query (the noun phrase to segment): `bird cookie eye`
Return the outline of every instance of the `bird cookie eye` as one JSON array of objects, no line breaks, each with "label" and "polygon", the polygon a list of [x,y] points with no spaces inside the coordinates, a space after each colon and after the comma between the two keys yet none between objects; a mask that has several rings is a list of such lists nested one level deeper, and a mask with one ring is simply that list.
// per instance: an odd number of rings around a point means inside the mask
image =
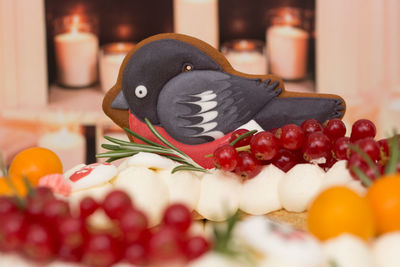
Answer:
[{"label": "bird cookie eye", "polygon": [[140,98],[144,98],[147,95],[148,91],[147,93],[147,89],[144,85],[140,85],[136,87],[135,92],[136,97]]},{"label": "bird cookie eye", "polygon": [[189,63],[185,63],[183,66],[183,72],[188,72],[193,70],[193,65]]}]

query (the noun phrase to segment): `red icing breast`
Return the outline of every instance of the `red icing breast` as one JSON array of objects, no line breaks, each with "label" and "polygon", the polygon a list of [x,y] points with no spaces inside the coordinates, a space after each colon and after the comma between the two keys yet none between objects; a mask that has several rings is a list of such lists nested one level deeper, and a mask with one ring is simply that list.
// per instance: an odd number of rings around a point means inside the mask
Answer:
[{"label": "red icing breast", "polygon": [[[181,143],[175,140],[161,127],[155,126],[156,130],[167,140],[182,151],[189,156],[196,162],[203,167],[209,169],[214,167],[212,158],[205,158],[205,154],[206,155],[214,153],[215,149],[219,146],[228,142],[231,135],[230,133],[220,138],[208,143],[196,145],[189,145]],[[140,135],[154,142],[165,145],[155,137],[151,132],[145,123],[136,118],[133,114],[129,113],[129,126],[131,130]],[[142,143],[140,140],[135,140],[135,142]]]}]

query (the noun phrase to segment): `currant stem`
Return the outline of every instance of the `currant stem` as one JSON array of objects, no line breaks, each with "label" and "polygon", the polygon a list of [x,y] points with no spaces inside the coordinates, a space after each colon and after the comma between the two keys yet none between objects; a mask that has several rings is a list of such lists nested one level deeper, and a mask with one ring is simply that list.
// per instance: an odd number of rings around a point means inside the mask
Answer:
[{"label": "currant stem", "polygon": [[[235,148],[237,152],[245,151],[249,151],[251,149],[250,145],[245,145],[247,146],[237,147]],[[203,157],[208,158],[214,157],[213,156],[213,154],[208,154]]]}]

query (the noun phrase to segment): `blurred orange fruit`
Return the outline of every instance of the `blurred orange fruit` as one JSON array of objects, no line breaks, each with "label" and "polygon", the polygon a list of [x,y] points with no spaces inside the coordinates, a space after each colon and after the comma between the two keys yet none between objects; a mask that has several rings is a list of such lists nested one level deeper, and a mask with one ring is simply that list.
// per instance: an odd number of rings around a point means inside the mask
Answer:
[{"label": "blurred orange fruit", "polygon": [[350,189],[343,186],[338,186],[327,189],[319,194],[312,204],[308,214],[308,230],[321,240],[326,240],[337,236],[343,233],[349,233],[360,237],[366,240],[374,236],[375,230],[372,212],[367,200]]},{"label": "blurred orange fruit", "polygon": [[370,186],[367,194],[367,198],[369,202],[372,209],[375,222],[378,234],[380,234],[393,231],[400,230],[400,174],[394,174],[392,175],[384,176],[377,180]]},{"label": "blurred orange fruit", "polygon": [[35,147],[24,150],[18,154],[16,156],[11,163],[9,170],[10,177],[17,177],[14,179],[25,177],[28,179],[32,186],[37,186],[39,179],[47,174],[60,173],[63,171],[62,164],[59,158],[55,153],[48,149],[39,147]]},{"label": "blurred orange fruit", "polygon": [[[22,178],[20,177],[13,177],[12,179],[11,177],[11,182],[14,186],[15,190],[16,190],[18,195],[23,196],[25,196],[27,193],[27,188]],[[15,193],[14,189],[12,188],[4,177],[0,177],[0,195],[14,195]]]}]

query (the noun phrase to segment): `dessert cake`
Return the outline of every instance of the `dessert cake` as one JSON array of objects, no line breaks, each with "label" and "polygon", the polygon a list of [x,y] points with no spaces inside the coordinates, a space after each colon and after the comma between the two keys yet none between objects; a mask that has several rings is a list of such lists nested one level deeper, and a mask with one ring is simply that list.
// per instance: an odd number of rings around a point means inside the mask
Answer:
[{"label": "dessert cake", "polygon": [[[128,134],[131,142],[105,137],[112,144],[102,144],[108,151],[96,156],[109,159],[105,163],[81,164],[63,173],[57,168],[44,167],[46,162],[59,162],[55,154],[35,147],[23,156],[17,156],[11,165],[9,175],[0,180],[0,194],[13,196],[0,196],[0,266],[195,266],[399,266],[400,259],[396,250],[400,245],[400,178],[396,174],[373,181],[383,175],[398,171],[399,156],[397,135],[389,140],[374,141],[376,130],[372,122],[360,119],[353,125],[350,136],[346,138],[346,127],[341,120],[345,111],[345,100],[335,95],[295,93],[286,91],[283,82],[273,75],[256,76],[237,72],[218,51],[198,39],[178,34],[161,34],[142,40],[126,57],[121,67],[117,82],[104,97],[103,111]],[[35,164],[39,159],[42,171],[35,173],[20,162]],[[119,166],[112,164],[116,159],[125,159]]]}]

